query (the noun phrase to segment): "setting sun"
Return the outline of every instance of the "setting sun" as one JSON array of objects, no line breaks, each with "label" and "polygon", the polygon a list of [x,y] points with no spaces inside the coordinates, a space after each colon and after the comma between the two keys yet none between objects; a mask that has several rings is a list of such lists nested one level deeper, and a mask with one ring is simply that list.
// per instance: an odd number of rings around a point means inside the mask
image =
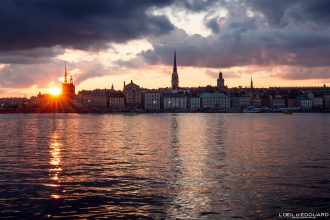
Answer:
[{"label": "setting sun", "polygon": [[49,90],[50,94],[54,96],[56,96],[60,95],[62,91],[61,90],[60,88],[56,86],[52,86]]}]

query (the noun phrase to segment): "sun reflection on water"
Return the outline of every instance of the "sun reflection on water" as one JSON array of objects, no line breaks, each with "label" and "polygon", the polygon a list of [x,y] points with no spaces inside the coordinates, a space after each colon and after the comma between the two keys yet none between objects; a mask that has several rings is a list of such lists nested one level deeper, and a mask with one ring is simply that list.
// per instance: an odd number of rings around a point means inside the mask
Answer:
[{"label": "sun reflection on water", "polygon": [[[62,171],[61,164],[61,151],[62,145],[59,140],[59,137],[57,133],[53,133],[51,136],[50,145],[50,159],[49,163],[50,167],[49,172],[49,176],[51,180],[51,183],[46,185],[49,187],[58,188],[61,186],[60,183],[60,175]],[[62,197],[58,194],[55,193],[51,195],[51,198],[58,199]]]}]

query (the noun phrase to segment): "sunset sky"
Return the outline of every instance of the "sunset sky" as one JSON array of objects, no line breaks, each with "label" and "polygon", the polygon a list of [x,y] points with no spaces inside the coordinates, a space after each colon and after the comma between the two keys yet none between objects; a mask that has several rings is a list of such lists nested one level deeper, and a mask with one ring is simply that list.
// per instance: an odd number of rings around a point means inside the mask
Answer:
[{"label": "sunset sky", "polygon": [[174,51],[176,48],[180,87],[215,85],[219,70],[223,72],[226,84],[230,87],[248,86],[252,76],[256,87],[283,86],[315,86],[330,85],[330,0],[219,0],[215,1],[209,0],[96,0],[1,0],[0,5],[0,97],[27,96],[36,95],[39,91],[46,93],[51,86],[60,85],[66,63],[69,74],[73,76],[78,91],[83,89],[110,88],[112,83],[116,89],[122,89],[124,81],[133,81],[143,87],[149,88],[170,87]]}]

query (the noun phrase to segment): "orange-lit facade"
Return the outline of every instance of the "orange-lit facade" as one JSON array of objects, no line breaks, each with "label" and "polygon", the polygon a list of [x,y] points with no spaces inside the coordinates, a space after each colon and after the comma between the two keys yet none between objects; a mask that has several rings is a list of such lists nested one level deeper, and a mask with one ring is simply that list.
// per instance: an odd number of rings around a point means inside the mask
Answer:
[{"label": "orange-lit facade", "polygon": [[65,65],[64,82],[62,84],[62,97],[65,98],[71,98],[75,96],[75,85],[73,83],[73,79],[71,75],[69,82],[68,81],[67,70]]}]

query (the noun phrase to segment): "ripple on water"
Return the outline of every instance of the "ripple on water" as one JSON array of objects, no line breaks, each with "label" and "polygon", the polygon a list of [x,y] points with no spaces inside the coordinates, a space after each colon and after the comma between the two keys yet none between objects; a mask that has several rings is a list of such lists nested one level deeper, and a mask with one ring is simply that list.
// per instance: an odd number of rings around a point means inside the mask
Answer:
[{"label": "ripple on water", "polygon": [[281,114],[151,114],[139,115],[57,114],[27,115],[0,115],[0,216],[6,218],[93,218],[112,217],[128,219],[140,218],[147,219],[187,219],[208,219],[253,218],[268,219],[277,218],[279,212],[288,211],[298,211],[325,212],[329,210],[330,186],[330,175],[328,163],[330,159],[329,136],[330,118],[329,114],[304,114],[288,118]]}]

